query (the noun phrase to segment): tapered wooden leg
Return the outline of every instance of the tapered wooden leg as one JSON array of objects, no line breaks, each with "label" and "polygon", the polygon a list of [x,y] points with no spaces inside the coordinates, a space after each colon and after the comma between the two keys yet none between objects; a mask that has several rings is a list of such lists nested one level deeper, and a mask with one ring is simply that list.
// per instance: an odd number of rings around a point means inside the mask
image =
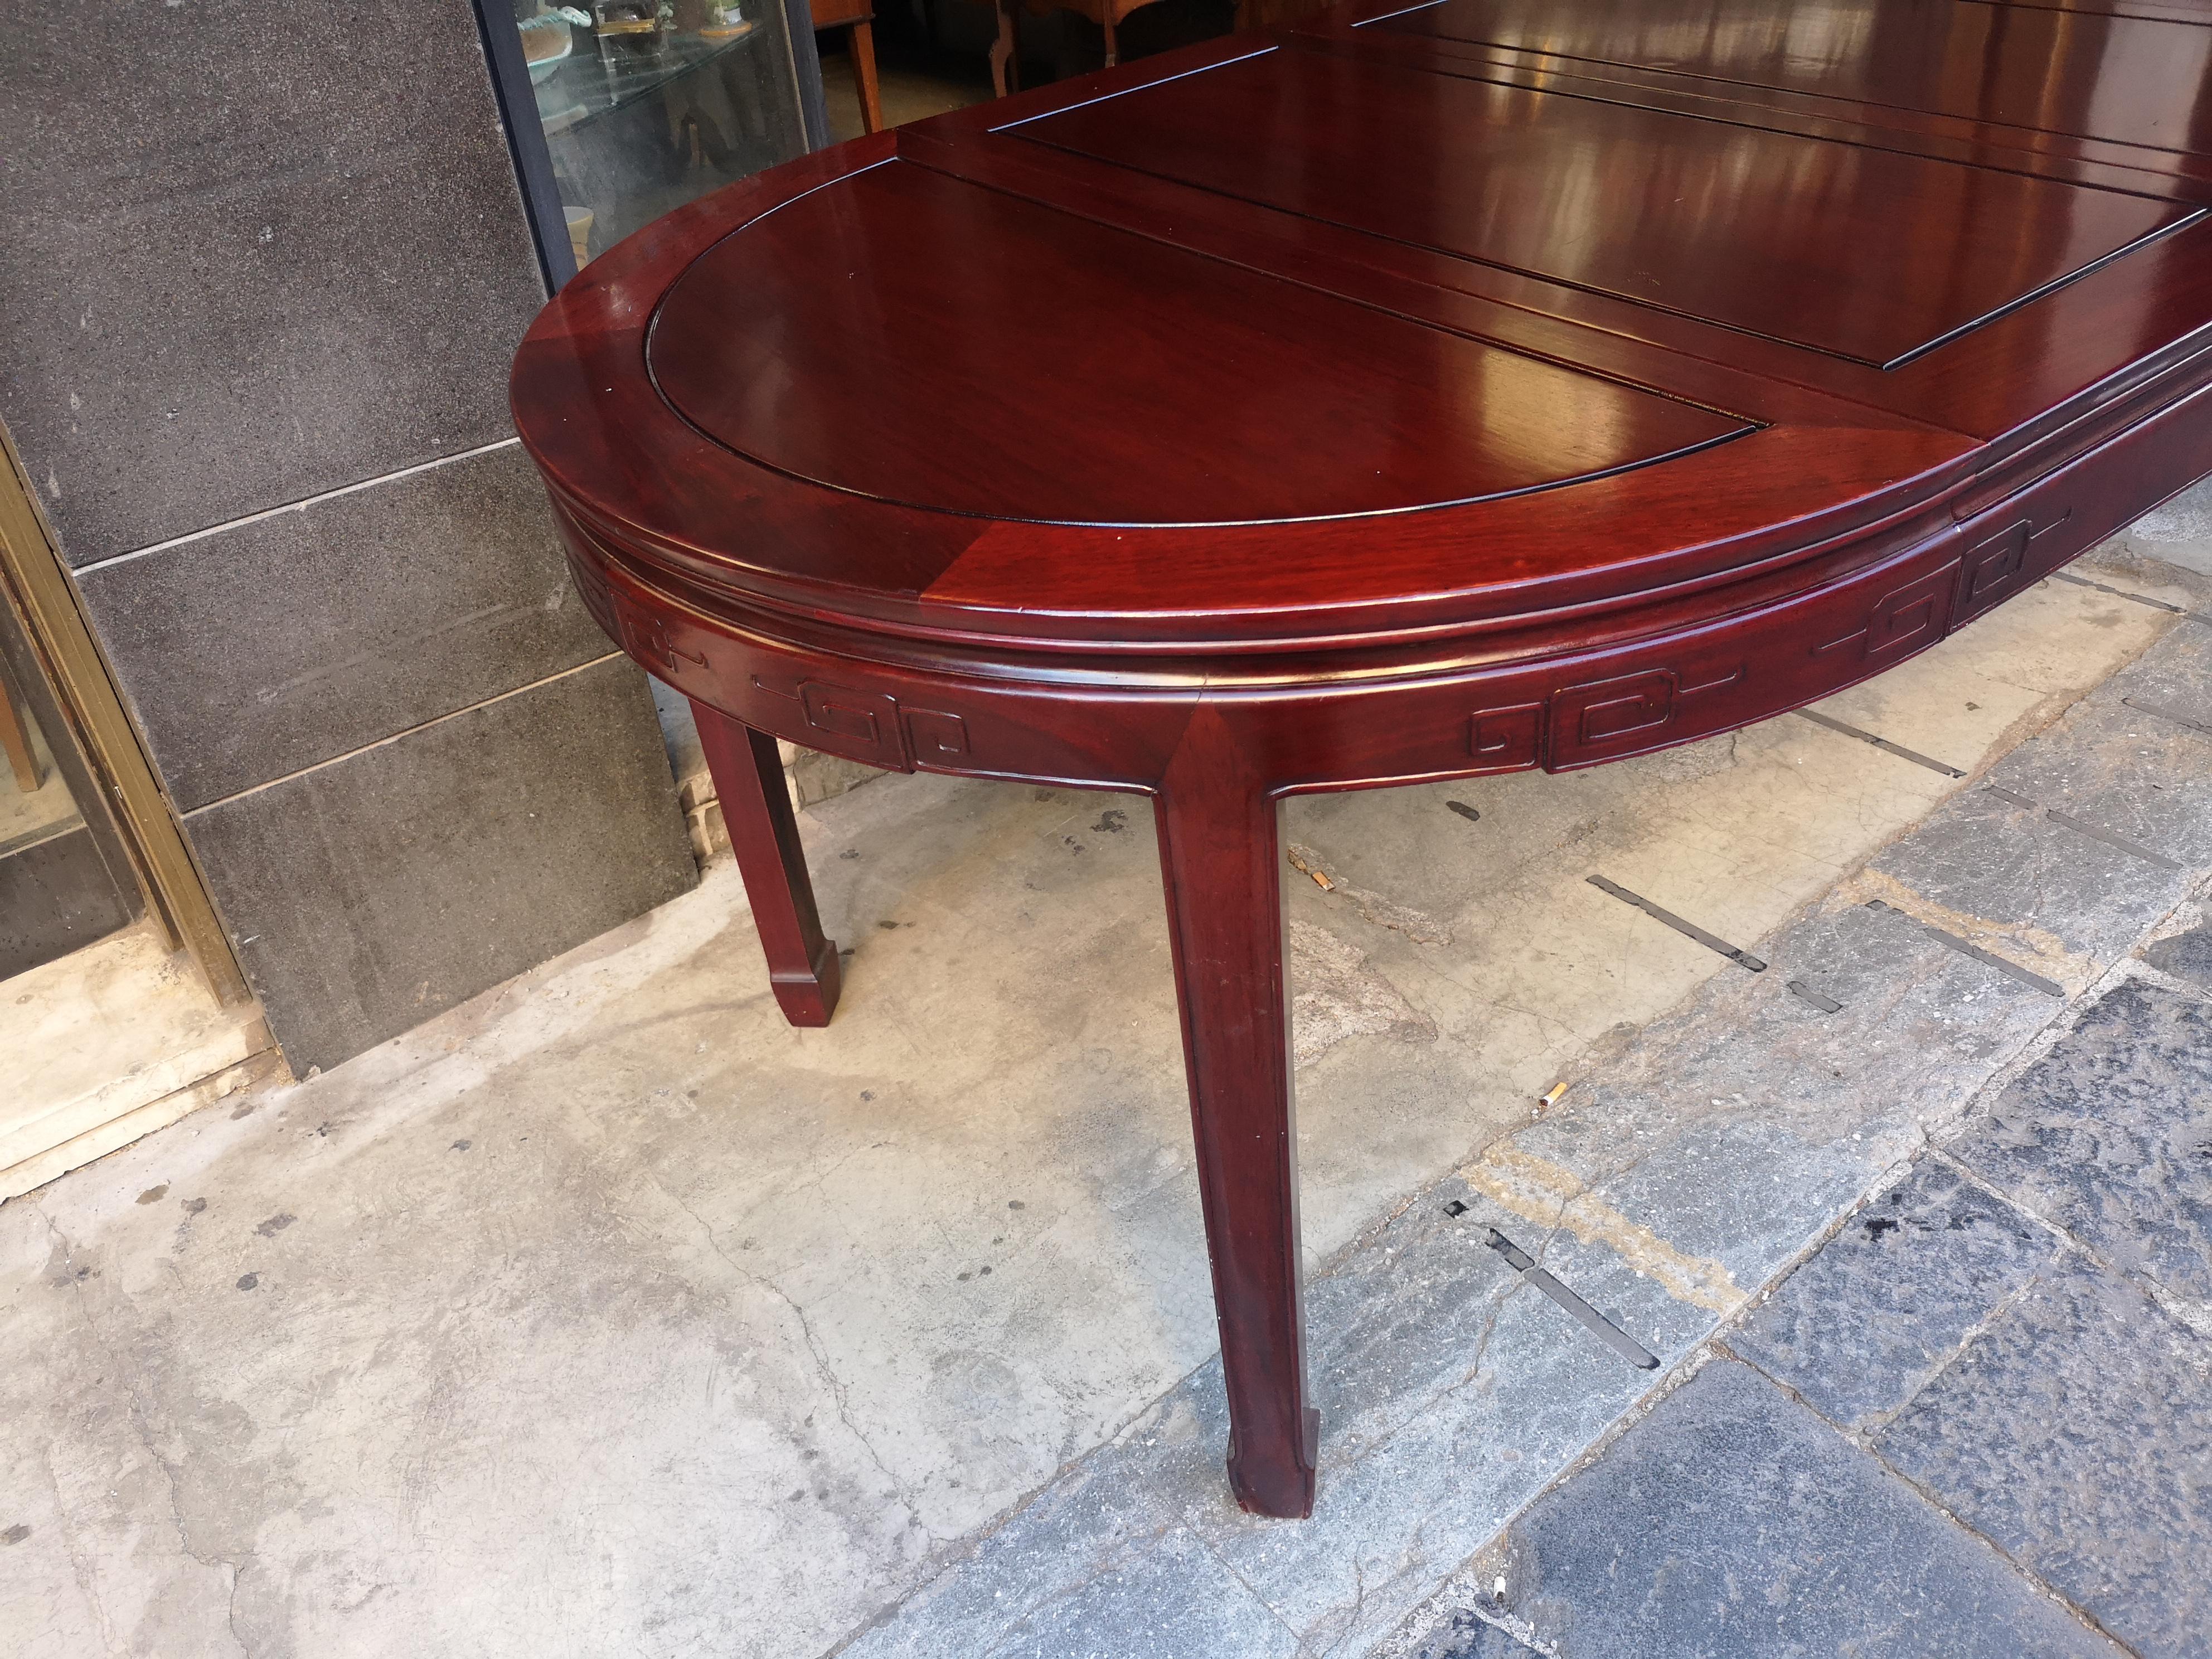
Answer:
[{"label": "tapered wooden leg", "polygon": [[1228,1463],[1231,1490],[1245,1510],[1282,1518],[1307,1516],[1313,1504],[1318,1413],[1306,1405],[1292,1081],[1275,805],[1213,711],[1200,709],[1165,775],[1155,804],[1184,1039],[1202,1204],[1212,1266],[1231,1425]]},{"label": "tapered wooden leg", "polygon": [[997,33],[988,54],[996,96],[1001,99],[1019,89],[1018,32],[1016,9],[1021,0],[997,0],[996,11]]},{"label": "tapered wooden leg", "polygon": [[882,130],[884,125],[872,38],[872,22],[863,21],[850,26],[848,45],[859,98],[863,132],[871,135]]},{"label": "tapered wooden leg", "polygon": [[692,702],[696,721],[770,971],[771,988],[789,1024],[820,1027],[828,1024],[841,990],[841,966],[835,941],[823,937],[775,739],[697,702]]},{"label": "tapered wooden leg", "polygon": [[1118,65],[1118,48],[1115,25],[1109,3],[1105,9],[1103,27],[1104,50],[1104,66],[1109,69]]}]

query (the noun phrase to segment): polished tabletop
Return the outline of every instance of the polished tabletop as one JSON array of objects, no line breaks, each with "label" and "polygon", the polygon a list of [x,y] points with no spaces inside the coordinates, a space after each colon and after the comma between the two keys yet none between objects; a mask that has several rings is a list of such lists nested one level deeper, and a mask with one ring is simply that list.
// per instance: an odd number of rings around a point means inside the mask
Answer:
[{"label": "polished tabletop", "polygon": [[1230,1481],[1241,1503],[1271,1516],[1307,1513],[1322,1443],[1304,1382],[1277,800],[1286,793],[1605,763],[1800,708],[1928,649],[2212,469],[2212,0],[1373,0],[859,140],[725,189],[595,259],[544,311],[515,360],[517,427],[547,482],[580,589],[609,633],[696,710],[778,999],[794,1024],[827,1024],[841,987],[777,762],[777,738],[881,765],[1144,793],[1155,809],[1231,1412]]},{"label": "polished tabletop", "polygon": [[[1803,542],[1942,495],[2025,434],[2190,341],[2212,312],[2212,191],[2195,133],[2211,14],[2180,1],[2064,8],[1929,0],[1798,5],[1688,0],[1639,7],[1444,0],[1402,11],[1373,5],[1057,86],[841,148],[707,198],[595,261],[525,343],[515,381],[520,427],[559,495],[580,514],[653,537],[700,577],[763,598],[934,634],[1189,652],[1236,641],[1303,646],[1635,595],[1760,561],[1784,523]],[[1396,517],[1384,554],[1369,521]]]}]

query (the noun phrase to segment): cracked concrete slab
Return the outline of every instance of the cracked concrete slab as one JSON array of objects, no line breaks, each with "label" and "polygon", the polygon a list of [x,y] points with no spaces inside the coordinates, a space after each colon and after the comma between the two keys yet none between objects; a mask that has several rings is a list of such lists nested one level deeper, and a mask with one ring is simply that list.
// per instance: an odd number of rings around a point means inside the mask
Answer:
[{"label": "cracked concrete slab", "polygon": [[1301,917],[1289,921],[1285,933],[1294,989],[1292,1002],[1293,1058],[1297,1065],[1309,1065],[1348,1037],[1389,1034],[1402,1041],[1433,1042],[1437,1036],[1434,1023],[1414,1009],[1392,983],[1367,967],[1367,954]]}]

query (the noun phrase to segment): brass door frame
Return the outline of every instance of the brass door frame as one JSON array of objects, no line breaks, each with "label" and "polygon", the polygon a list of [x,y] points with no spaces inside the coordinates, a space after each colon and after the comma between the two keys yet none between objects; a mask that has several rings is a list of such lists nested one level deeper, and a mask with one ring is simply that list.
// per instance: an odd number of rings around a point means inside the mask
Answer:
[{"label": "brass door frame", "polygon": [[74,739],[112,817],[150,915],[172,950],[185,950],[221,1004],[232,1006],[253,1000],[173,805],[161,786],[77,600],[77,595],[12,441],[0,428],[0,581],[28,632],[33,648],[63,708]]}]

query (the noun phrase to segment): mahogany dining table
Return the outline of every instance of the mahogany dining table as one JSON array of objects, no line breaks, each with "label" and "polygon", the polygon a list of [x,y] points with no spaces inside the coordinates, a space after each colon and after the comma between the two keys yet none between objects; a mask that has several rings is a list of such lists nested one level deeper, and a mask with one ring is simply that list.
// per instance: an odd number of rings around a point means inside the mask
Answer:
[{"label": "mahogany dining table", "polygon": [[2212,0],[1384,0],[1231,38],[848,143],[730,186],[657,221],[592,262],[544,309],[515,358],[512,403],[589,605],[622,648],[692,702],[781,1010],[793,1024],[826,1024],[839,996],[839,955],[818,920],[777,750],[779,738],[881,767],[1149,794],[1155,812],[1230,1413],[1229,1482],[1245,1508],[1277,1517],[1311,1512],[1319,1425],[1305,1382],[1278,800],[1288,794],[1597,764],[1734,729],[1820,698],[1913,657],[2212,468]]}]

